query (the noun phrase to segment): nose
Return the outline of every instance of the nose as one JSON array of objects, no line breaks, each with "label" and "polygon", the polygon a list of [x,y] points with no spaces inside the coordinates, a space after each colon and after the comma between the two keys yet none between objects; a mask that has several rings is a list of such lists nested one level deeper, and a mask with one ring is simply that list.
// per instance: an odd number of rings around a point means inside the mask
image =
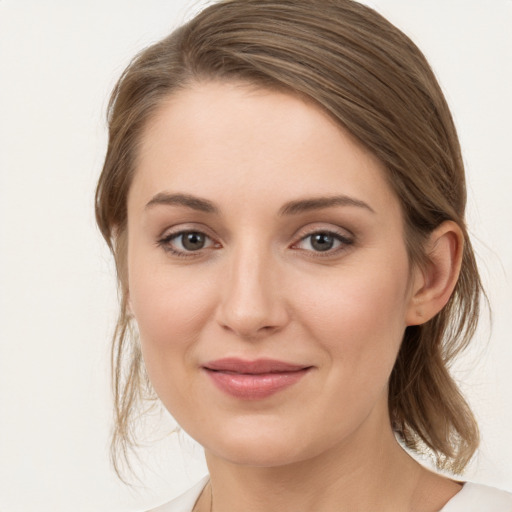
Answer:
[{"label": "nose", "polygon": [[255,248],[247,247],[234,252],[226,263],[226,272],[220,277],[221,285],[221,299],[217,313],[217,322],[222,328],[231,332],[242,338],[253,340],[262,338],[282,330],[289,321],[288,309],[282,287],[278,283],[280,273],[279,266],[268,250],[264,251]]}]

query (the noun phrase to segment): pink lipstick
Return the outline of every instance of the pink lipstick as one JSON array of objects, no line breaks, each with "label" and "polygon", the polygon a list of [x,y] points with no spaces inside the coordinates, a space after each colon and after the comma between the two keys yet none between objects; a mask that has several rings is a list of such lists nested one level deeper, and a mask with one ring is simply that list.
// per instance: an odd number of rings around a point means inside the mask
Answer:
[{"label": "pink lipstick", "polygon": [[219,389],[237,398],[248,400],[254,400],[266,398],[296,383],[310,370],[312,366],[297,365],[270,359],[260,359],[252,361],[247,361],[235,358],[226,358],[209,362],[203,366],[205,371]]}]

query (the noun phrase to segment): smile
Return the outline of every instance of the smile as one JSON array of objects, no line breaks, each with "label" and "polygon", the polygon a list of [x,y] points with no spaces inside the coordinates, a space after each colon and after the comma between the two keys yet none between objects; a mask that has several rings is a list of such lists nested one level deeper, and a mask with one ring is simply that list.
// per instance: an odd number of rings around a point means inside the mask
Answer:
[{"label": "smile", "polygon": [[256,400],[266,398],[297,383],[313,367],[292,364],[280,361],[265,359],[261,359],[253,361],[248,361],[232,358],[227,358],[206,363],[203,368],[216,386],[222,391],[236,398],[247,400]]}]

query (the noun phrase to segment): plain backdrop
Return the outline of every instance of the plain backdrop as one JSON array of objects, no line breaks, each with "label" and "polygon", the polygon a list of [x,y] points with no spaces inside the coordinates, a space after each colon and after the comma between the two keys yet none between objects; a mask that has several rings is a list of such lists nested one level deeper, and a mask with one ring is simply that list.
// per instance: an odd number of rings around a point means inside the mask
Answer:
[{"label": "plain backdrop", "polygon": [[[162,438],[141,451],[140,482],[131,489],[118,482],[108,462],[108,445],[111,421],[108,363],[109,344],[117,309],[113,265],[93,219],[93,194],[106,146],[105,111],[109,92],[128,61],[137,51],[168,33],[171,28],[189,18],[204,3],[187,0],[92,0],[85,2],[63,0],[0,0],[0,512],[141,511],[176,496],[206,472],[200,450],[184,435],[164,435],[171,422],[153,436]],[[465,478],[512,490],[512,342],[509,323],[512,315],[512,160],[509,153],[512,145],[512,2],[508,0],[377,0],[370,3],[412,37],[429,58],[452,107],[463,148],[469,184],[469,222],[493,310],[493,329],[485,319],[471,348],[453,369],[479,420],[482,432],[482,448]]]}]

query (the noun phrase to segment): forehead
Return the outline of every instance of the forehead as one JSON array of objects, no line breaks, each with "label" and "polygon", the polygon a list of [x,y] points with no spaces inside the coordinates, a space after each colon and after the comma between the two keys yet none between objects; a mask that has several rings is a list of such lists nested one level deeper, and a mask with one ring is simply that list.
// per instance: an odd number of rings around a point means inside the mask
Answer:
[{"label": "forehead", "polygon": [[370,201],[378,208],[398,202],[387,182],[384,168],[380,161],[318,106],[293,94],[252,87],[242,83],[222,83],[214,82],[197,84],[172,95],[164,101],[144,130],[137,161],[136,172],[130,195],[145,200],[162,191],[179,191],[228,202],[259,197],[261,202],[283,202],[301,196],[342,194],[360,196],[362,200]]}]

